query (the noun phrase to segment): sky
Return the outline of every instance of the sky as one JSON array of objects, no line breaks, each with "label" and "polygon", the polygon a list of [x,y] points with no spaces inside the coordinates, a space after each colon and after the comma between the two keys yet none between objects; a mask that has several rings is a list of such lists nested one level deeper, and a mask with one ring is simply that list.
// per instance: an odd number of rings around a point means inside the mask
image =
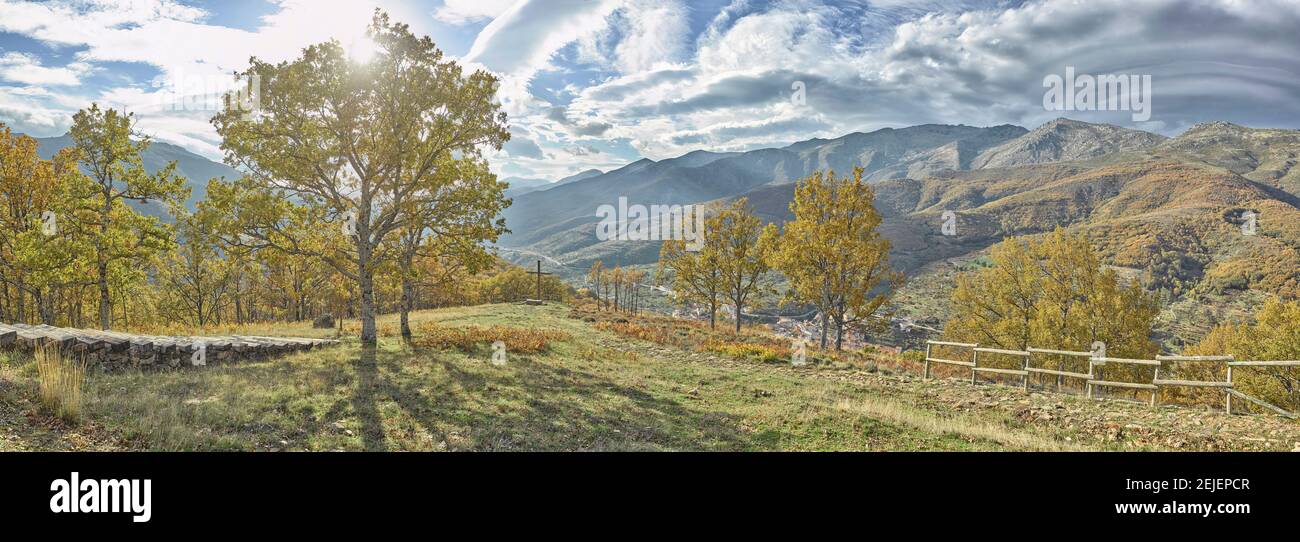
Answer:
[{"label": "sky", "polygon": [[[933,123],[985,126],[1015,124],[1031,128],[1061,116],[1175,135],[1197,123],[1222,120],[1255,127],[1300,128],[1300,0],[971,0],[967,1],[849,0],[153,0],[0,0],[0,122],[19,132],[41,137],[65,134],[74,112],[94,102],[135,112],[139,131],[219,161],[221,144],[209,121],[217,102],[193,98],[218,95],[252,56],[271,61],[293,60],[305,46],[335,38],[360,59],[366,54],[365,26],[379,6],[470,68],[490,70],[503,79],[499,99],[509,116],[512,139],[489,159],[498,175],[555,179],[592,168],[608,170],[642,158],[661,160],[696,150],[742,151],[884,128]],[[1044,105],[1046,78],[1067,76],[1150,76],[1148,116],[1129,110],[1094,110],[1082,99],[1065,110]]]}]

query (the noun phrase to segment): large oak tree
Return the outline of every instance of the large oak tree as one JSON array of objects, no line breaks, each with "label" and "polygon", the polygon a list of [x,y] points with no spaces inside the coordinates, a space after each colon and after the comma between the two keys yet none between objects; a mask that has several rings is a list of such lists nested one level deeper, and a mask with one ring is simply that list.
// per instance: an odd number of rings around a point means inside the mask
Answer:
[{"label": "large oak tree", "polygon": [[[377,11],[367,34],[379,50],[368,62],[353,62],[337,40],[311,46],[295,61],[272,64],[254,58],[242,76],[261,85],[259,110],[250,112],[232,102],[212,120],[222,138],[227,162],[249,172],[234,200],[254,206],[235,210],[244,232],[257,245],[320,258],[357,284],[360,296],[363,343],[375,343],[375,275],[382,267],[400,257],[395,240],[401,233],[427,226],[429,208],[436,208],[449,191],[482,189],[482,183],[466,183],[438,171],[448,160],[477,159],[482,148],[499,147],[509,138],[505,115],[493,98],[499,81],[485,70],[467,74],[456,62],[446,59],[430,38],[413,36],[407,25],[391,22],[386,14]],[[284,226],[291,217],[309,223],[352,224],[345,244],[323,243],[311,238],[322,232]],[[442,207],[448,213],[459,209]]]}]

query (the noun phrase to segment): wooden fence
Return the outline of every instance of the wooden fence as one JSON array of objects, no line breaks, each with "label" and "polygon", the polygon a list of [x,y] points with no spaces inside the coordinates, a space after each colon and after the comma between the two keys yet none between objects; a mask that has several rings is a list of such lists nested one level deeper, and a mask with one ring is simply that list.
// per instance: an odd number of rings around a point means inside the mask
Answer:
[{"label": "wooden fence", "polygon": [[[1149,392],[1151,407],[1157,406],[1160,389],[1166,387],[1185,387],[1222,389],[1225,394],[1225,413],[1232,414],[1234,397],[1292,419],[1299,415],[1235,389],[1233,374],[1234,368],[1249,367],[1300,367],[1300,361],[1237,361],[1231,356],[1156,356],[1152,359],[1134,359],[1097,356],[1094,352],[1028,348],[1023,351],[981,347],[977,344],[927,340],[923,373],[925,379],[931,378],[931,363],[952,365],[969,368],[971,384],[978,384],[978,374],[987,373],[1021,377],[1022,388],[1029,390],[1029,375],[1056,376],[1058,391],[1066,378],[1082,380],[1088,398],[1095,398],[1094,388],[1122,388]],[[1186,380],[1161,378],[1161,368],[1166,363],[1225,363],[1227,370],[1225,380]],[[1114,364],[1152,368],[1150,382],[1136,382],[1104,379],[1104,367]],[[1087,373],[1066,370],[1064,362],[1058,360],[1055,370],[1036,362],[1047,356],[1056,356],[1060,358],[1087,358]],[[981,365],[981,353],[986,361],[989,356],[1020,359],[1019,369]],[[969,352],[968,359],[954,359],[935,357],[935,346],[948,347]]]}]

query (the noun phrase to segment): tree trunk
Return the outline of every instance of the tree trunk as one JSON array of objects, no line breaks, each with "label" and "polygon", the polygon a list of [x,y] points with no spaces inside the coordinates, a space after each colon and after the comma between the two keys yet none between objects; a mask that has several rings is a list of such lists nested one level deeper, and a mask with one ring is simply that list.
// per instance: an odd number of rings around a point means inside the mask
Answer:
[{"label": "tree trunk", "polygon": [[741,331],[742,317],[742,309],[743,305],[738,302],[735,305],[735,315],[736,319],[735,326],[735,331],[738,335]]},{"label": "tree trunk", "polygon": [[111,301],[107,279],[107,262],[101,254],[97,265],[99,300],[100,329],[104,330],[111,330]]},{"label": "tree trunk", "polygon": [[361,338],[362,345],[373,346],[377,344],[377,337],[375,316],[373,272],[364,264],[360,269],[360,317],[362,325]]},{"label": "tree trunk", "polygon": [[820,348],[824,350],[827,346],[829,322],[826,313],[823,311],[821,315],[820,336]]},{"label": "tree trunk", "polygon": [[401,324],[401,335],[406,338],[411,338],[412,332],[409,323],[409,312],[413,309],[415,292],[414,291],[414,286],[409,278],[402,278],[402,289],[401,312],[400,316]]},{"label": "tree trunk", "polygon": [[710,299],[710,329],[712,330],[716,329],[716,317],[717,307],[716,294]]},{"label": "tree trunk", "polygon": [[836,342],[835,347],[836,351],[841,351],[843,343],[843,333],[844,327],[843,318],[835,318],[836,334]]},{"label": "tree trunk", "polygon": [[41,320],[43,324],[51,326],[55,325],[55,313],[53,304],[49,298],[50,296],[45,294],[37,293],[35,296]]},{"label": "tree trunk", "polygon": [[21,323],[26,323],[26,292],[24,291],[25,279],[21,277],[17,280],[16,292],[17,296],[16,309],[16,322]]}]

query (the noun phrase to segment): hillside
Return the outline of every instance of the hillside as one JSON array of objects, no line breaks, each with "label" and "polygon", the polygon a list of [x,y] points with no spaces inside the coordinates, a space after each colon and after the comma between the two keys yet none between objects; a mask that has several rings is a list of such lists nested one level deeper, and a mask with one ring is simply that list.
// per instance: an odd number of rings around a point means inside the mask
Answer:
[{"label": "hillside", "polygon": [[[380,320],[385,335],[373,359],[365,356],[353,338],[340,347],[271,360],[161,372],[92,374],[85,389],[86,422],[70,427],[48,418],[34,405],[35,371],[28,361],[0,362],[0,450],[427,450],[1258,450],[1289,450],[1300,443],[1300,426],[1269,416],[1237,416],[1173,407],[1156,409],[1119,401],[1096,402],[1072,396],[988,384],[972,387],[965,378],[919,380],[915,363],[886,356],[853,363],[818,362],[796,369],[783,360],[765,362],[699,348],[652,342],[612,331],[611,323],[650,320],[550,306],[492,305],[415,313],[418,331],[414,347],[393,336],[394,316]],[[467,350],[419,346],[432,325],[442,328],[497,325],[558,335],[542,353],[510,356],[504,365],[493,365],[488,347]],[[244,329],[250,335],[328,336],[333,330],[314,330],[306,323]]]}]

